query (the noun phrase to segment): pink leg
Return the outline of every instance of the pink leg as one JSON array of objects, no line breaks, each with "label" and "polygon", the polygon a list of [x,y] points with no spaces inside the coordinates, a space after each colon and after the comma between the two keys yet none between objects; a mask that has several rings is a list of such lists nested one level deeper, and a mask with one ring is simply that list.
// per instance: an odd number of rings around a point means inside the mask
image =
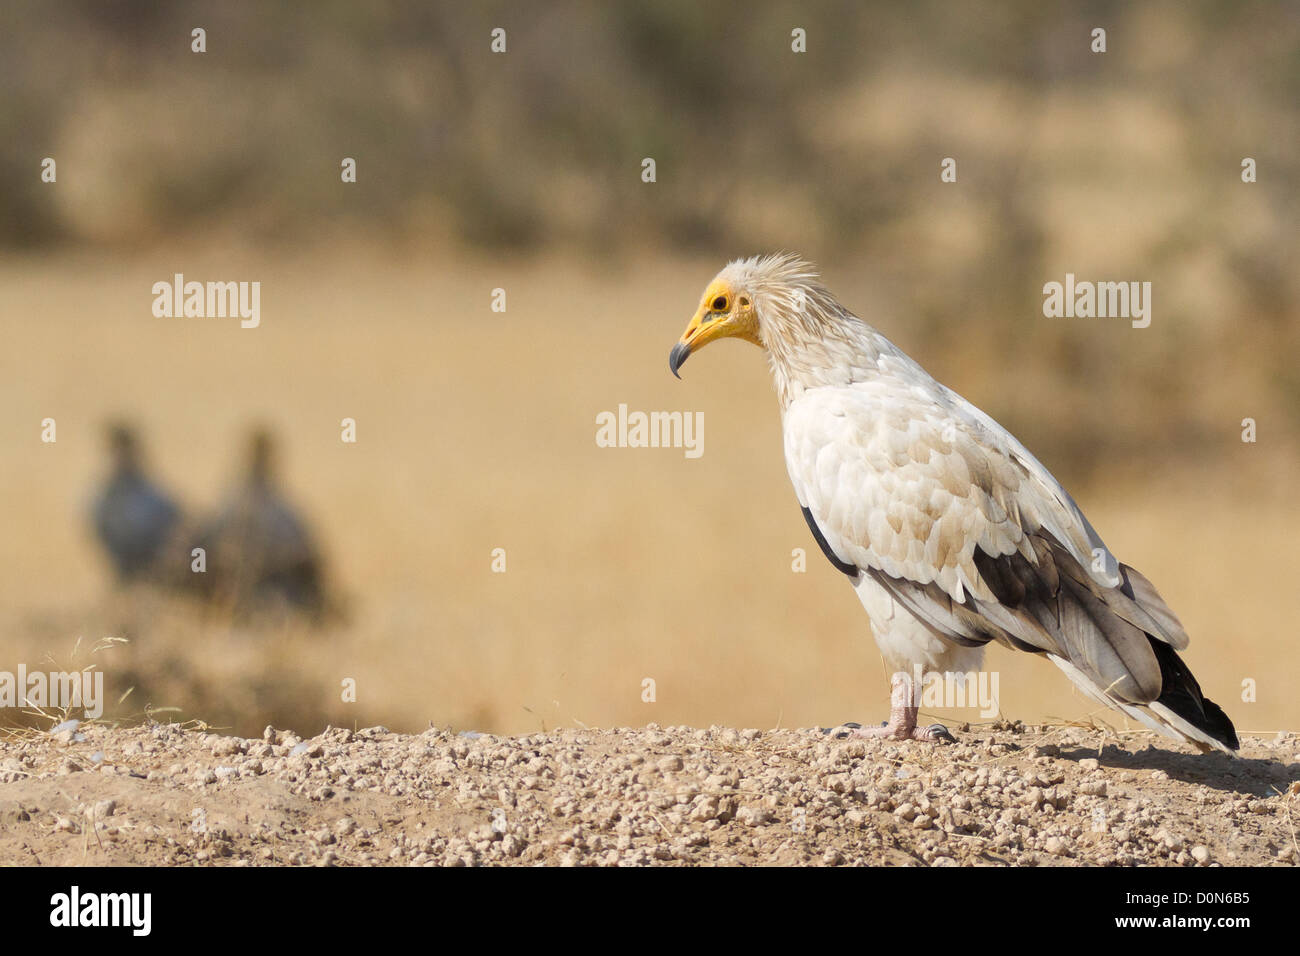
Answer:
[{"label": "pink leg", "polygon": [[903,675],[895,675],[891,683],[891,709],[889,721],[884,726],[864,728],[856,724],[843,724],[844,731],[836,734],[839,738],[854,737],[873,739],[881,738],[899,740],[909,739],[953,743],[955,739],[944,725],[936,723],[923,728],[917,726],[918,707],[912,699],[910,679]]}]

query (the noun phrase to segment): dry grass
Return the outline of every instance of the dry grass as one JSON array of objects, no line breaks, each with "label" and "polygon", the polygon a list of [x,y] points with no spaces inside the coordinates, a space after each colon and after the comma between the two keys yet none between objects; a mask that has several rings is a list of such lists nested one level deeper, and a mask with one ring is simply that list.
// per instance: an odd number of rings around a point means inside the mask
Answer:
[{"label": "dry grass", "polygon": [[[0,363],[6,527],[0,538],[0,669],[109,634],[131,642],[103,664],[110,701],[134,685],[126,708],[178,706],[182,713],[251,734],[269,720],[311,733],[327,722],[420,730],[429,722],[505,733],[565,725],[701,724],[795,727],[883,717],[888,685],[856,598],[815,551],[787,484],[775,400],[759,353],[729,342],[692,359],[679,383],[666,370],[667,353],[716,263],[655,261],[646,266],[447,261],[435,252],[398,261],[374,251],[266,259],[220,252],[161,250],[128,262],[81,258],[0,266],[0,312],[14,319]],[[1204,686],[1247,732],[1300,727],[1294,688],[1300,657],[1289,623],[1300,512],[1265,444],[1253,460],[1228,441],[1221,459],[1136,475],[1107,471],[1104,485],[1082,489],[1060,472],[1114,551],[1158,583],[1194,637],[1188,659]],[[231,476],[247,423],[268,420],[284,437],[287,484],[322,531],[334,575],[351,597],[351,620],[319,634],[298,626],[253,630],[199,615],[183,601],[138,592],[112,596],[82,517],[102,461],[101,422],[121,414],[139,420],[159,476],[189,504],[211,503]],[[263,328],[241,331],[232,320],[153,319],[149,286],[181,268],[189,277],[261,280]],[[594,445],[595,415],[625,402],[633,409],[703,410],[705,455],[694,462],[675,450],[601,450]],[[995,650],[1004,714],[1028,721],[1081,718],[1093,709],[1050,664]],[[1072,409],[1046,395],[1024,395],[976,365],[950,383],[987,408],[1021,405],[1021,415],[1067,424]],[[850,304],[870,312],[876,305],[864,281],[843,270],[832,284]],[[882,320],[884,328],[925,363],[938,340]],[[359,421],[358,445],[339,442],[339,419]],[[509,311],[494,316],[488,298],[494,287],[507,288]],[[810,549],[808,574],[791,573],[791,548]],[[58,419],[58,444],[39,443],[38,422]],[[341,703],[340,680],[357,679],[358,703]],[[1245,678],[1259,681],[1259,703],[1239,702]],[[507,549],[508,573],[490,573],[494,547]],[[641,681],[657,681],[657,703],[641,702]]]}]

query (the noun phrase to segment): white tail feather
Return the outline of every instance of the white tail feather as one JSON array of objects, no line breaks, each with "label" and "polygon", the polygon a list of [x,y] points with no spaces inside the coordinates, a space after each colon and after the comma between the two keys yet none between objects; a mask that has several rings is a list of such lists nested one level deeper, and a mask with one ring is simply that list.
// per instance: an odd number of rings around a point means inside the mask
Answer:
[{"label": "white tail feather", "polygon": [[1134,719],[1163,736],[1191,744],[1203,752],[1213,748],[1236,757],[1235,752],[1195,727],[1163,705],[1155,702],[1148,705],[1136,705],[1117,699],[1109,694],[1093,679],[1066,659],[1048,653],[1049,658],[1068,676],[1073,683],[1095,700]]}]

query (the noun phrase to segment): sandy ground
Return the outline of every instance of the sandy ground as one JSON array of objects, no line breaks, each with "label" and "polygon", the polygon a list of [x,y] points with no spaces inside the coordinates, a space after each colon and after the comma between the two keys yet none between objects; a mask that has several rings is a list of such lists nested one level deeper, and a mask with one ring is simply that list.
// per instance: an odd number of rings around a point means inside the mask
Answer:
[{"label": "sandy ground", "polygon": [[268,727],[261,739],[243,739],[165,723],[123,728],[89,724],[10,737],[0,745],[0,864],[286,865],[1024,865],[1298,865],[1300,738],[1292,734],[1249,740],[1240,759],[1188,753],[1142,733],[1107,738],[1087,727],[1030,728],[1002,723],[989,727],[957,727],[959,743],[946,746],[835,739],[816,730],[772,731],[648,726],[642,729],[570,730],[505,738],[432,729],[418,735],[333,728],[310,740]]}]

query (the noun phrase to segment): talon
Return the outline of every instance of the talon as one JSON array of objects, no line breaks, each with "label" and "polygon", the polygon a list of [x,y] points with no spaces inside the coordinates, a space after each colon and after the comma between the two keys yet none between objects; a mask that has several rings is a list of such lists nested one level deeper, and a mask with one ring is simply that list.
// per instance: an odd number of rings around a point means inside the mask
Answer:
[{"label": "talon", "polygon": [[919,739],[952,744],[957,743],[956,739],[944,725],[936,723],[922,729],[917,729],[914,736]]}]

